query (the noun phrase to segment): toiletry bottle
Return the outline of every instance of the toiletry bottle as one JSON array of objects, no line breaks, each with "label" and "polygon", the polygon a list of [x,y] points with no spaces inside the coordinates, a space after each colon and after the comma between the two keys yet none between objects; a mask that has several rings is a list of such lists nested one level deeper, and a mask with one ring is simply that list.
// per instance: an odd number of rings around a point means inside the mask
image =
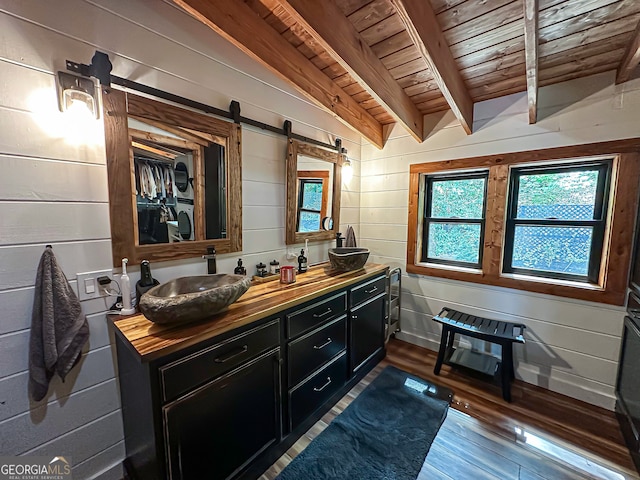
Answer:
[{"label": "toiletry bottle", "polygon": [[304,254],[304,249],[301,249],[301,253],[298,257],[298,273],[304,273],[307,271],[308,265],[307,259],[305,255]]},{"label": "toiletry bottle", "polygon": [[150,262],[147,260],[143,260],[140,266],[141,272],[141,276],[140,280],[136,284],[136,298],[137,302],[136,305],[139,305],[140,299],[143,294],[150,289],[155,286],[159,284],[160,282],[152,277],[150,269]]},{"label": "toiletry bottle", "polygon": [[132,308],[131,299],[131,289],[130,280],[126,270],[126,266],[128,262],[128,258],[122,258],[122,272],[120,281],[120,285],[122,294],[123,303],[123,307],[120,312],[121,315],[130,315],[134,313],[136,309]]},{"label": "toiletry bottle", "polygon": [[234,270],[234,274],[242,275],[246,275],[246,268],[243,266],[242,261],[241,259],[238,259],[237,266]]}]

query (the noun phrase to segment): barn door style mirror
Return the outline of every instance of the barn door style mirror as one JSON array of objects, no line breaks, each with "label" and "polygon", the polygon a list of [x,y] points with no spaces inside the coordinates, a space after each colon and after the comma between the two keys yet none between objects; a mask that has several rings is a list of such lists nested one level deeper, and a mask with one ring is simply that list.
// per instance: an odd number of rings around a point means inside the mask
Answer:
[{"label": "barn door style mirror", "polygon": [[103,98],[113,257],[114,266],[118,266],[124,257],[136,263],[144,259],[157,261],[196,257],[206,253],[209,246],[214,246],[219,253],[241,251],[241,174],[240,125],[122,91],[105,88]]},{"label": "barn door style mirror", "polygon": [[316,241],[334,239],[339,227],[341,171],[342,161],[342,156],[336,151],[314,146],[291,139],[288,146],[287,165],[287,180],[286,185],[287,193],[286,244],[294,244],[310,240]]}]

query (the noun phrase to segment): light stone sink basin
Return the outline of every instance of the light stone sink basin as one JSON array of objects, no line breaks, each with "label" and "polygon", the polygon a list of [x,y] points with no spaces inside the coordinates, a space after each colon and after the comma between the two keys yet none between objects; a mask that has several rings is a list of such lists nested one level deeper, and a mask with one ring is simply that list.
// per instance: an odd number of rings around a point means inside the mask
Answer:
[{"label": "light stone sink basin", "polygon": [[341,247],[337,248],[330,248],[328,251],[330,263],[332,268],[339,271],[348,271],[360,269],[365,265],[370,253],[369,249],[353,247]]},{"label": "light stone sink basin", "polygon": [[242,275],[220,274],[206,275],[177,278],[152,288],[142,295],[140,302],[140,311],[152,322],[161,324],[174,323],[185,323],[205,319],[222,310],[240,298],[247,290],[251,284],[251,279]]}]

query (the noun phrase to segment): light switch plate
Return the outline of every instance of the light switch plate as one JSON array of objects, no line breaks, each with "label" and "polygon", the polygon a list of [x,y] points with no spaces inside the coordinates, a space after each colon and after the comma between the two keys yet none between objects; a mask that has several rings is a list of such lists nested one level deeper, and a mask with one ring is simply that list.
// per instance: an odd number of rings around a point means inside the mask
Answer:
[{"label": "light switch plate", "polygon": [[[107,297],[108,295],[104,293],[102,287],[97,283],[97,278],[101,276],[107,276],[114,279],[112,270],[101,270],[103,271],[86,272],[77,274],[77,283],[78,297],[80,301],[103,297]],[[118,290],[114,283],[110,288],[114,290]]]}]

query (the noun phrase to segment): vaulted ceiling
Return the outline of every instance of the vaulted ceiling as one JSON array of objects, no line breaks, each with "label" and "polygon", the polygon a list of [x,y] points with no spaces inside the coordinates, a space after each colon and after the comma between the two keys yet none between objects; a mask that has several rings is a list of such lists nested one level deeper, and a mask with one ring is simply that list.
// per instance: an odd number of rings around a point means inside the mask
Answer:
[{"label": "vaulted ceiling", "polygon": [[394,124],[399,123],[420,143],[424,138],[423,116],[427,114],[451,109],[467,134],[472,134],[474,103],[526,90],[529,104],[529,123],[536,123],[538,87],[616,69],[616,83],[627,81],[640,61],[640,1],[636,0],[197,0],[172,0],[245,52],[278,74],[302,93],[379,147],[383,146]]}]

